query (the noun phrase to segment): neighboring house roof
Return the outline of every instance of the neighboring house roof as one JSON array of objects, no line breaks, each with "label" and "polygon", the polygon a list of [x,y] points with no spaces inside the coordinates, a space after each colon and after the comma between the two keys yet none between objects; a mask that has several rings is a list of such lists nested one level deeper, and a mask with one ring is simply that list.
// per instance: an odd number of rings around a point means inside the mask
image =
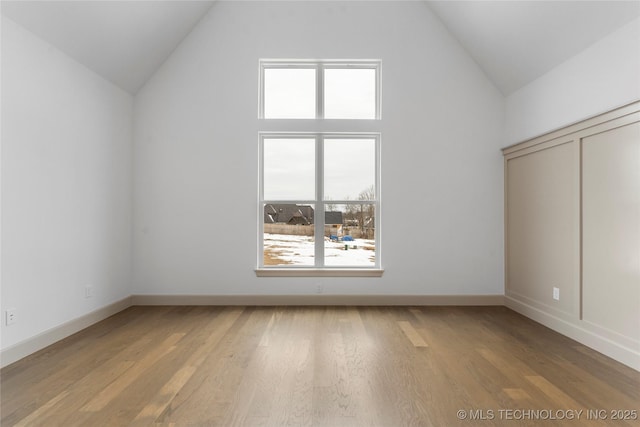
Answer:
[{"label": "neighboring house roof", "polygon": [[312,207],[307,205],[285,204],[266,204],[264,211],[264,223],[271,223],[301,224],[306,225],[313,224],[314,215],[314,211]]},{"label": "neighboring house roof", "polygon": [[[309,225],[314,223],[314,209],[310,206],[306,205],[286,204],[266,204],[264,210],[264,223],[275,223],[296,224]],[[343,224],[343,213],[339,211],[329,211],[325,213],[325,224],[331,225],[336,224]]]},{"label": "neighboring house roof", "polygon": [[265,205],[264,212],[264,223],[275,223],[277,218],[277,210],[272,206],[274,205]]}]

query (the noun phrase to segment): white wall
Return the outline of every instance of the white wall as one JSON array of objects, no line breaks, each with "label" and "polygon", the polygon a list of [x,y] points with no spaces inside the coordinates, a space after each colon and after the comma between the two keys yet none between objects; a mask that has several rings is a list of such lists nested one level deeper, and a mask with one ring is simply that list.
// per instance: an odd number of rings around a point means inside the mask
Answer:
[{"label": "white wall", "polygon": [[[2,323],[2,350],[131,295],[131,237],[132,113],[133,101],[132,97],[36,37],[10,20],[2,17],[2,312],[9,307],[17,309],[18,323],[7,327]],[[96,296],[85,299],[85,285],[94,285]]]},{"label": "white wall", "polygon": [[[134,294],[312,294],[321,282],[326,294],[418,294],[422,295],[503,294],[503,244],[502,163],[503,97],[422,2],[219,2],[135,98],[134,247]],[[257,119],[258,58],[370,58],[382,60],[383,119],[378,126],[382,133],[382,265],[386,272],[381,279],[347,278],[255,278],[257,234],[258,132],[268,126]]]},{"label": "white wall", "polygon": [[505,145],[510,145],[545,133],[627,104],[640,99],[640,17],[607,36],[528,85],[508,96],[506,102]]}]

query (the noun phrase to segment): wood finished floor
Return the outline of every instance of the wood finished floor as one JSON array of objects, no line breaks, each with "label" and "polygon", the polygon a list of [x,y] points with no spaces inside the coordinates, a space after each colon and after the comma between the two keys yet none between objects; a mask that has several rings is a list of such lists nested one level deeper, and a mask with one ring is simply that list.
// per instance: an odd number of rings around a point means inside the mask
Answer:
[{"label": "wood finished floor", "polygon": [[639,420],[611,420],[613,415],[629,416],[640,409],[640,373],[502,307],[133,307],[1,370],[1,425],[82,426],[350,426],[575,426],[639,426]]}]

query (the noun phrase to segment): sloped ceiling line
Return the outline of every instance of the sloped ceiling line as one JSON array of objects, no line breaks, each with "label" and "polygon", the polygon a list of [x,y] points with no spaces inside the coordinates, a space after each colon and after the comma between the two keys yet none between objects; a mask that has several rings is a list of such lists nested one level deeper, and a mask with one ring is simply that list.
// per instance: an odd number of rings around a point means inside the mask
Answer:
[{"label": "sloped ceiling line", "polygon": [[[640,1],[426,1],[428,5],[501,91],[506,96],[544,74],[605,36],[640,16]],[[1,1],[1,13],[133,95],[137,92],[208,12],[215,1],[196,0],[164,1]],[[292,7],[304,7],[304,3],[292,3]]]}]

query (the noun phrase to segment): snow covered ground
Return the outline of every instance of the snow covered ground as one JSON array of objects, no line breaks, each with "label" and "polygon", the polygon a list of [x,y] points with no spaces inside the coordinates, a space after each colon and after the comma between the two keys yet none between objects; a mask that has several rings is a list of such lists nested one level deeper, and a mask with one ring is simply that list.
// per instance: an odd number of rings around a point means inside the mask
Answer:
[{"label": "snow covered ground", "polygon": [[[314,239],[310,236],[300,236],[264,233],[264,251],[269,253],[271,257],[281,260],[283,264],[314,266]],[[325,237],[325,266],[375,266],[375,240],[363,239],[358,239],[348,242],[334,242]],[[345,251],[345,245],[349,246]]]}]

